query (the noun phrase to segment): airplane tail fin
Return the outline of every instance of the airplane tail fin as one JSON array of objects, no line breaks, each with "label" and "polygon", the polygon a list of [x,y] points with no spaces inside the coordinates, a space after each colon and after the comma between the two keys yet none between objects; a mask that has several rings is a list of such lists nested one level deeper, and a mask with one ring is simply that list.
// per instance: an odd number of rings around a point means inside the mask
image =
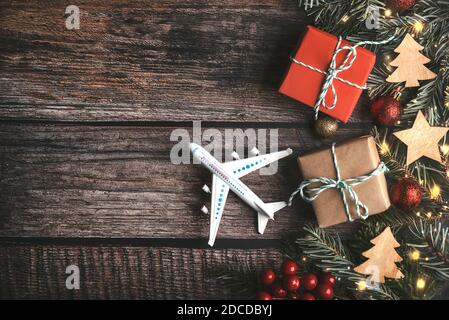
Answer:
[{"label": "airplane tail fin", "polygon": [[[287,202],[283,201],[279,202],[265,203],[264,208],[265,211],[269,214],[273,216],[274,216],[274,213],[282,209],[287,206]],[[265,230],[267,224],[270,219],[267,215],[267,214],[262,212],[258,212],[258,233],[263,234]]]}]

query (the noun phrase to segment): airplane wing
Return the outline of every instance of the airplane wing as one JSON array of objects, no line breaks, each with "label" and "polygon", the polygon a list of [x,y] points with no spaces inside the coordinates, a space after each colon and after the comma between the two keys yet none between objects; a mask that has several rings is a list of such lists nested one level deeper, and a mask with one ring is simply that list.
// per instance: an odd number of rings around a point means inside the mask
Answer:
[{"label": "airplane wing", "polygon": [[283,158],[291,154],[293,150],[289,149],[285,149],[287,150],[271,153],[272,154],[261,155],[244,159],[231,161],[222,164],[228,170],[234,173],[237,178],[242,177],[250,173],[263,167],[268,165],[273,162]]},{"label": "airplane wing", "polygon": [[211,201],[210,222],[210,227],[209,240],[208,245],[213,246],[216,238],[220,222],[224,208],[227,197],[229,192],[229,188],[220,178],[213,174],[212,179]]}]

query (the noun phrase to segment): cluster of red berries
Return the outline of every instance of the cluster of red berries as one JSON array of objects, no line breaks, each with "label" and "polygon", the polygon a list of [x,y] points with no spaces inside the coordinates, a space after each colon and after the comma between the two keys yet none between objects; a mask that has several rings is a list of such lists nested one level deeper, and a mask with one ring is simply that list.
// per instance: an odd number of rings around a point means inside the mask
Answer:
[{"label": "cluster of red berries", "polygon": [[336,277],[329,273],[324,273],[319,277],[313,273],[306,273],[301,276],[303,277],[298,277],[298,266],[293,260],[285,260],[281,267],[281,275],[277,276],[272,269],[265,269],[260,272],[260,282],[264,289],[256,294],[256,299],[261,300],[283,299],[302,300],[317,300],[315,299],[329,300],[333,299],[334,293],[333,289],[336,282]]}]

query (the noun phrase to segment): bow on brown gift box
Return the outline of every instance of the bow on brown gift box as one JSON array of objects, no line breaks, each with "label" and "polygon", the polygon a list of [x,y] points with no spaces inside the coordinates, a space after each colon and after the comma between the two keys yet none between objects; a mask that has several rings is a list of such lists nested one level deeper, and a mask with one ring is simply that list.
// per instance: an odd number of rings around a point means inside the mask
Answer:
[{"label": "bow on brown gift box", "polygon": [[380,160],[373,136],[363,136],[337,145],[333,144],[331,148],[320,150],[298,157],[298,164],[304,180],[290,198],[290,205],[294,196],[299,193],[304,200],[311,202],[320,227],[327,227],[360,218],[365,219],[369,216],[386,211],[391,206],[384,172],[388,169]]}]

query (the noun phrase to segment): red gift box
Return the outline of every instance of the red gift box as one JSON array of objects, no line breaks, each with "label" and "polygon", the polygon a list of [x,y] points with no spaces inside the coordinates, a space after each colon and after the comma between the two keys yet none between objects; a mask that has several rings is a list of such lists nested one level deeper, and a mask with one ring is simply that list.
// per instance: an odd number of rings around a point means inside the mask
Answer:
[{"label": "red gift box", "polygon": [[[314,107],[319,97],[326,76],[327,75],[298,64],[292,61],[288,71],[280,88],[279,92],[303,103],[311,107]],[[339,39],[335,36],[311,26],[308,26],[294,58],[296,60],[325,72],[327,72]],[[333,83],[338,97],[336,105],[332,110],[321,106],[320,111],[346,123],[350,117],[363,90],[334,78]],[[350,68],[339,73],[338,77],[359,86],[364,86],[374,66],[376,57],[374,53],[362,47],[356,47],[357,56]],[[340,66],[343,62],[348,54],[349,50],[344,50],[336,56],[336,67]],[[325,101],[328,106],[332,105],[333,97],[331,88],[329,88],[325,97]],[[340,46],[353,46],[349,41],[342,40]]]}]

